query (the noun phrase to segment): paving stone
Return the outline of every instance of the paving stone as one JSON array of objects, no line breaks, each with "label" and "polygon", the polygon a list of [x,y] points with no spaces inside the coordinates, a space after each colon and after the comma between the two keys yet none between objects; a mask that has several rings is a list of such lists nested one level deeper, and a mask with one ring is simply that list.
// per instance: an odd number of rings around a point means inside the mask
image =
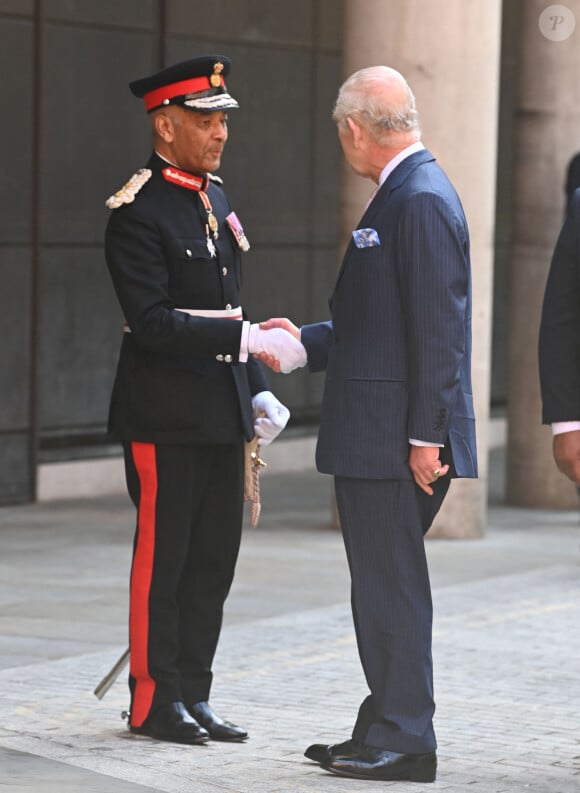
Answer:
[{"label": "paving stone", "polygon": [[[126,631],[126,579],[133,520],[131,507],[121,498],[0,509],[0,538],[5,539],[0,567],[0,791],[123,793],[154,791],[172,793],[332,793],[377,791],[377,784],[347,780],[326,773],[302,756],[309,742],[344,740],[366,688],[357,655],[348,601],[348,579],[341,537],[328,527],[328,480],[309,473],[268,477],[263,482],[265,507],[259,529],[246,529],[237,573],[216,658],[212,703],[217,711],[248,728],[251,740],[244,744],[183,747],[131,735],[120,715],[129,703],[125,679],[119,679],[101,702],[94,699],[92,689],[123,651]],[[580,567],[578,515],[491,507],[485,538],[474,541],[428,541],[435,610],[434,648],[439,770],[435,784],[381,783],[391,793],[438,791],[449,793],[578,793],[580,789],[579,659],[580,653]],[[303,497],[309,508],[293,515],[291,506]]]}]

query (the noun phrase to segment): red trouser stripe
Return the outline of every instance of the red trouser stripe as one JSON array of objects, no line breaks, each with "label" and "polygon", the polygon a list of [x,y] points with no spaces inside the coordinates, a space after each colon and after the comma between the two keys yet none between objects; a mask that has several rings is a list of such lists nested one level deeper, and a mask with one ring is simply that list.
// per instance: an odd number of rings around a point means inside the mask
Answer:
[{"label": "red trouser stripe", "polygon": [[130,671],[135,683],[131,712],[131,724],[138,727],[142,725],[150,710],[155,690],[155,682],[150,676],[148,658],[149,630],[149,596],[153,571],[156,524],[157,474],[155,446],[153,444],[133,442],[131,446],[133,459],[140,481],[140,491],[137,541],[133,558],[130,593],[130,617],[129,621],[130,643]]}]

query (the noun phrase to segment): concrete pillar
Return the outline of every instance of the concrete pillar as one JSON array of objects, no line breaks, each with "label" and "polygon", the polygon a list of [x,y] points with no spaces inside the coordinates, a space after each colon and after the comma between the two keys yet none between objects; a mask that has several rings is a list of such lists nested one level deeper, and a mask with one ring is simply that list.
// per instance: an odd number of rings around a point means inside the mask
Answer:
[{"label": "concrete pillar", "polygon": [[[541,306],[547,273],[555,242],[563,221],[565,170],[570,157],[580,149],[580,0],[569,0],[559,8],[569,15],[567,32],[556,17],[542,20],[541,15],[547,5],[543,0],[529,0],[520,4],[519,79],[517,92],[514,189],[514,232],[510,278],[508,408],[507,502],[520,506],[572,509],[578,506],[577,490],[556,468],[552,458],[550,429],[541,425],[541,408],[537,360],[537,341]],[[556,35],[570,33],[575,18],[576,30],[566,38],[560,40]]]},{"label": "concrete pillar", "polygon": [[[344,36],[344,77],[365,66],[381,64],[394,67],[404,75],[416,95],[424,142],[451,178],[463,202],[471,232],[473,277],[473,380],[477,417],[480,479],[455,481],[430,536],[457,537],[476,537],[482,534],[485,526],[487,497],[487,443],[489,403],[492,273],[495,197],[495,177],[500,38],[501,0],[345,0]],[[357,177],[345,167],[342,197],[342,229],[345,243],[372,189],[372,184]]]}]

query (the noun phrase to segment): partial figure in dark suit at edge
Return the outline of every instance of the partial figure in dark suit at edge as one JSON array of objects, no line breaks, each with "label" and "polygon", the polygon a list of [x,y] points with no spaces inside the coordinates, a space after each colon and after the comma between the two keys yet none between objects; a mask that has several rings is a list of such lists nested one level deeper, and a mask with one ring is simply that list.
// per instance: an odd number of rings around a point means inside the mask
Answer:
[{"label": "partial figure in dark suit at edge", "polygon": [[[333,115],[346,160],[357,174],[372,179],[378,187],[349,242],[330,302],[331,320],[297,328],[288,319],[271,319],[261,327],[283,327],[305,347],[301,363],[312,371],[327,370],[316,454],[318,471],[334,475],[336,497],[352,582],[352,609],[360,657],[370,692],[360,707],[350,739],[334,745],[313,744],[305,755],[338,775],[382,780],[401,779],[430,782],[436,777],[432,659],[432,600],[423,537],[440,508],[452,477],[477,477],[475,426],[471,381],[471,283],[468,227],[459,197],[443,171],[421,142],[414,97],[404,78],[392,68],[381,66],[358,71],[341,86]],[[283,356],[260,355],[273,369],[288,372],[294,364]]]},{"label": "partial figure in dark suit at edge", "polygon": [[543,423],[551,425],[553,437],[553,453],[557,468],[573,482],[580,486],[580,189],[575,189],[569,196],[566,218],[562,227],[553,253],[544,294],[539,335],[539,367]]}]

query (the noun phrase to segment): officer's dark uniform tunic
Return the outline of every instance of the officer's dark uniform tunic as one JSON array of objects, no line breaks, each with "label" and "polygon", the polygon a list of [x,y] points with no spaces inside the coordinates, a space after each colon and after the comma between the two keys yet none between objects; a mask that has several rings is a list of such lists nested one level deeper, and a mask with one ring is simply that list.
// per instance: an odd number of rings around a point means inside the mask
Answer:
[{"label": "officer's dark uniform tunic", "polygon": [[269,388],[259,363],[250,356],[246,364],[238,362],[242,322],[231,319],[191,316],[176,309],[222,310],[239,306],[242,275],[239,247],[225,220],[231,209],[222,187],[210,179],[200,180],[218,223],[218,236],[208,246],[207,211],[197,190],[168,181],[162,173],[168,164],[154,153],[147,166],[153,173],[134,198],[113,211],[106,230],[106,259],[126,321],[110,409],[110,429],[124,444],[128,488],[138,511],[130,589],[131,724],[139,727],[155,707],[177,701],[192,703],[209,699],[211,667],[221,626],[223,605],[232,581],[240,541],[243,503],[243,439],[254,436],[251,397]]}]

